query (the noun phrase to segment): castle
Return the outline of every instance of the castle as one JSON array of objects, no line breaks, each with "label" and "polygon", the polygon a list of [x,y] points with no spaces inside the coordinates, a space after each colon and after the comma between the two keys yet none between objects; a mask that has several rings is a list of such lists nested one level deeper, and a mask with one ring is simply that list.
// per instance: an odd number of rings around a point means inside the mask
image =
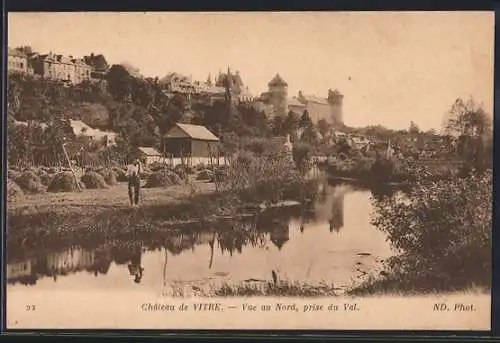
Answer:
[{"label": "castle", "polygon": [[300,90],[297,96],[288,99],[288,83],[277,73],[268,84],[268,92],[262,93],[259,101],[261,109],[265,111],[268,117],[281,116],[286,116],[290,112],[302,115],[306,110],[314,124],[323,119],[333,124],[343,124],[343,118],[342,108],[344,96],[337,90],[328,90],[328,97],[324,98],[308,95],[304,95]]}]

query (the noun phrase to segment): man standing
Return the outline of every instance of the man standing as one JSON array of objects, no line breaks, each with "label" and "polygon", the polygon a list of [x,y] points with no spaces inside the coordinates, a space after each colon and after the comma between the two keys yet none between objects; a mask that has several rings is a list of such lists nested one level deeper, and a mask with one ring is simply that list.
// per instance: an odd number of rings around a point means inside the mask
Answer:
[{"label": "man standing", "polygon": [[128,184],[128,188],[129,198],[131,206],[137,206],[139,202],[140,182],[140,178],[141,166],[139,160],[134,160],[133,164],[129,165],[127,172]]}]

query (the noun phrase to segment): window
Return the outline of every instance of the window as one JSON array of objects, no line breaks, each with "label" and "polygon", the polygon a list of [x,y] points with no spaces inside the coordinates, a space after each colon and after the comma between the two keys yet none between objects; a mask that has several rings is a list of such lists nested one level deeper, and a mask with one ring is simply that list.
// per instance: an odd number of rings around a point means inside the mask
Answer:
[{"label": "window", "polygon": [[24,66],[23,62],[20,62],[20,68],[23,69],[24,67]]}]

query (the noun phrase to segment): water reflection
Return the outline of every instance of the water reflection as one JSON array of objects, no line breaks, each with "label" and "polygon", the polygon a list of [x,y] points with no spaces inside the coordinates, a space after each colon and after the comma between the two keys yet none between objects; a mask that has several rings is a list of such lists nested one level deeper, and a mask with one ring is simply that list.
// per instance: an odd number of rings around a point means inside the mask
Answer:
[{"label": "water reflection", "polygon": [[[42,279],[52,279],[57,282],[59,276],[67,278],[84,273],[92,274],[97,278],[108,275],[111,270],[119,270],[120,266],[126,269],[130,284],[144,284],[145,277],[151,283],[166,285],[170,281],[203,275],[209,278],[214,276],[224,277],[230,275],[235,278],[246,279],[259,276],[267,278],[275,268],[283,270],[290,276],[298,278],[326,278],[339,276],[339,269],[346,274],[360,262],[355,259],[358,253],[368,250],[384,255],[388,249],[383,235],[369,225],[368,217],[370,209],[369,192],[357,190],[347,185],[332,186],[325,183],[320,185],[316,204],[312,210],[305,208],[286,208],[235,221],[228,220],[204,227],[196,226],[180,226],[165,233],[143,235],[139,232],[126,239],[94,238],[82,238],[69,245],[47,250],[24,251],[19,247],[10,247],[7,266],[7,282],[12,285],[19,284],[32,286]],[[347,258],[330,259],[331,254],[346,254]],[[350,206],[345,206],[346,198]]]}]

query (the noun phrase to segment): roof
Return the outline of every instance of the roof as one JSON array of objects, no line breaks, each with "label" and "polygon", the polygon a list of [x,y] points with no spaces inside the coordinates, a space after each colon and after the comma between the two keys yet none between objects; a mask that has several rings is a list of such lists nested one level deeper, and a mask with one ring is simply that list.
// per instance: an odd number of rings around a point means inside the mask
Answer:
[{"label": "roof", "polygon": [[306,107],[306,105],[302,103],[296,98],[292,98],[288,100],[288,104],[289,106]]},{"label": "roof", "polygon": [[278,72],[274,77],[268,84],[268,86],[272,86],[279,85],[287,86],[288,84],[282,78],[279,74]]},{"label": "roof", "polygon": [[83,133],[83,131],[87,131],[88,132],[93,130],[93,129],[82,121],[80,120],[69,120],[71,126],[75,133],[76,134]]},{"label": "roof", "polygon": [[177,123],[175,127],[168,132],[165,136],[167,138],[180,138],[175,136],[172,131],[177,127],[181,129],[185,134],[191,138],[196,140],[215,141],[219,141],[218,137],[216,136],[205,127],[199,125],[185,124]]},{"label": "roof", "polygon": [[150,156],[160,156],[161,154],[155,148],[149,147],[138,147],[139,150],[144,154]]},{"label": "roof", "polygon": [[98,129],[95,129],[84,123],[83,121],[79,120],[69,120],[71,126],[75,135],[83,134],[86,136],[97,138],[100,138],[116,136],[115,132],[106,131],[102,131]]}]

